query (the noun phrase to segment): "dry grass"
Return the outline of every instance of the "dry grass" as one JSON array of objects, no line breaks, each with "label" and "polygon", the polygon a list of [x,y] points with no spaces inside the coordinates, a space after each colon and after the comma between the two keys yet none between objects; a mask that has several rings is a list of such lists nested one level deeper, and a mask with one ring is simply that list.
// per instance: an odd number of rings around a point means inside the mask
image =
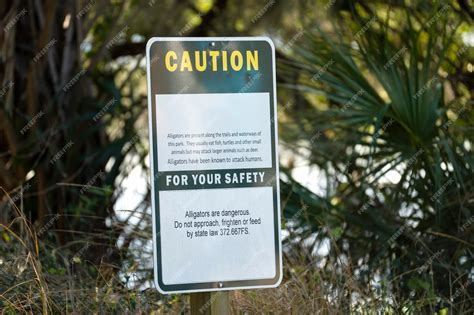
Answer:
[{"label": "dry grass", "polygon": [[[58,247],[55,241],[45,237],[38,239],[36,230],[16,206],[10,224],[0,224],[0,314],[189,314],[189,295],[162,296],[155,289],[130,289],[116,271],[120,266],[111,267],[104,262],[94,264],[81,257],[88,248],[89,239],[76,239],[74,244]],[[284,260],[284,279],[280,287],[273,289],[232,291],[231,296],[232,308],[236,314],[399,314],[420,314],[419,309],[409,308],[421,301],[397,301],[396,297],[382,296],[372,288],[363,287],[355,279],[350,264],[331,263],[339,268],[320,268],[322,257],[316,258],[302,244],[297,244],[292,247],[291,254],[286,254]],[[117,264],[130,263],[131,257],[129,261],[121,260]],[[79,251],[70,249],[79,247]],[[438,314],[448,314],[443,311]]]}]

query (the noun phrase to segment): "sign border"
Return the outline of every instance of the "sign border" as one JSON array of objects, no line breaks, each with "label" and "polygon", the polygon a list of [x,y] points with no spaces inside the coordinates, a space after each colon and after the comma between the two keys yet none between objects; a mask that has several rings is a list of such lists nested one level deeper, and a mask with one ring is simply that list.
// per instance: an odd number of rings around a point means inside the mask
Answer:
[{"label": "sign border", "polygon": [[[160,293],[166,294],[205,292],[223,291],[245,289],[275,288],[279,286],[282,280],[283,275],[282,256],[281,229],[281,217],[279,185],[279,172],[277,106],[276,81],[276,71],[275,48],[273,41],[268,36],[256,36],[254,37],[153,37],[148,40],[146,46],[146,59],[147,79],[149,138],[150,144],[149,151],[151,175],[150,177],[151,183],[152,218],[153,234],[153,254],[154,282],[155,286]],[[278,256],[279,268],[276,269],[276,278],[268,279],[238,280],[224,281],[228,283],[236,282],[240,284],[233,286],[218,287],[213,281],[214,286],[207,288],[188,289],[180,290],[164,290],[159,284],[158,271],[157,264],[158,260],[157,245],[157,238],[155,193],[155,183],[154,146],[156,145],[153,140],[153,119],[152,102],[151,77],[151,73],[150,52],[153,45],[158,42],[167,42],[170,41],[265,41],[270,45],[272,57],[273,95],[273,111],[274,139],[275,169],[275,187],[277,214],[276,218],[278,231],[278,249],[274,249]],[[253,285],[250,283],[263,282],[267,282],[272,281],[268,284],[261,284]],[[178,284],[190,287],[199,283],[191,283],[189,284]]]}]

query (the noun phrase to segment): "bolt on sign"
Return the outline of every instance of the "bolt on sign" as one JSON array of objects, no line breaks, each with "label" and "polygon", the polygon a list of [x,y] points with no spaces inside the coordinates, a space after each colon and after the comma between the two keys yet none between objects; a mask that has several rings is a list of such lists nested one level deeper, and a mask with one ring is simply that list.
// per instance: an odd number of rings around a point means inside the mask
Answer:
[{"label": "bolt on sign", "polygon": [[259,37],[239,38],[151,38],[146,45],[149,112],[154,261],[155,284],[161,293],[172,293],[277,287],[281,281],[282,269],[277,142],[275,64],[274,45],[270,39]]}]

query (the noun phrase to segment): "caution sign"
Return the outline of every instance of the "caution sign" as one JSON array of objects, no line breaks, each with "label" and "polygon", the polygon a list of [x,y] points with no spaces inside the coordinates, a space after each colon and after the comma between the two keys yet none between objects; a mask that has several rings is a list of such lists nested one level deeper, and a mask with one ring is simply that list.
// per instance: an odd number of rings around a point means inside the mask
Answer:
[{"label": "caution sign", "polygon": [[153,225],[154,267],[156,287],[163,293],[174,293],[254,288],[276,287],[281,281],[282,274],[277,141],[275,68],[274,46],[269,38],[252,37],[248,38],[151,38],[147,44],[147,65]]}]

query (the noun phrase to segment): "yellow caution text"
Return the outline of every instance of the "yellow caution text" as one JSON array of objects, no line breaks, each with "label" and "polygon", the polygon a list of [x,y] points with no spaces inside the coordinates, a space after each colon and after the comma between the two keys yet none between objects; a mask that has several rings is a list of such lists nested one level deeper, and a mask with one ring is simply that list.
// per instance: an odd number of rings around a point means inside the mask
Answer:
[{"label": "yellow caution text", "polygon": [[195,71],[199,72],[210,71],[224,71],[259,70],[259,61],[258,50],[249,50],[242,52],[238,50],[230,51],[219,51],[215,50],[211,51],[186,51],[178,52],[170,50],[166,53],[164,61],[166,69],[171,72],[191,72]]}]

